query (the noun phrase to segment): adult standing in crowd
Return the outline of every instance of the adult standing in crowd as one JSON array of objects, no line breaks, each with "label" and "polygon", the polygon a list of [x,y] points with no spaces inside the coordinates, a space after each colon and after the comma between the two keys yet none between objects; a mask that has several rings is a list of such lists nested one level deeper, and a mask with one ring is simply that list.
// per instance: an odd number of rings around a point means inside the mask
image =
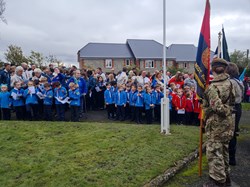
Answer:
[{"label": "adult standing in crowd", "polygon": [[106,76],[104,72],[103,73],[102,68],[98,67],[96,70],[97,76],[101,76],[104,82],[106,82]]},{"label": "adult standing in crowd", "polygon": [[126,84],[128,80],[128,77],[126,73],[127,73],[127,68],[125,67],[123,67],[123,69],[121,73],[117,76],[117,85],[119,85]]},{"label": "adult standing in crowd", "polygon": [[150,83],[150,80],[147,76],[147,72],[146,71],[142,71],[140,76],[137,78],[138,84],[138,85],[143,86],[148,83]]},{"label": "adult standing in crowd", "polygon": [[21,62],[21,67],[23,68],[23,72],[22,76],[24,81],[27,83],[27,81],[31,78],[29,72],[28,71],[28,67],[27,63],[23,62],[22,64]]},{"label": "adult standing in crowd", "polygon": [[184,84],[183,74],[182,73],[178,71],[175,76],[170,79],[169,82],[169,86],[171,83],[175,83],[176,87],[179,88],[183,88]]},{"label": "adult standing in crowd", "polygon": [[24,79],[22,75],[23,75],[23,70],[22,66],[17,66],[15,70],[15,74],[11,77],[11,88],[15,87],[14,86],[15,81],[16,82],[20,82],[22,86],[26,86],[24,85],[25,83]]},{"label": "adult standing in crowd", "polygon": [[250,77],[245,77],[243,84],[244,84],[244,91],[245,89],[244,96],[244,102],[250,102]]},{"label": "adult standing in crowd", "polygon": [[35,64],[31,64],[31,68],[28,70],[29,74],[29,79],[33,77],[33,73],[36,68],[36,65]]},{"label": "adult standing in crowd", "polygon": [[152,87],[155,88],[156,85],[161,85],[159,86],[164,87],[164,80],[161,73],[159,71],[157,74],[156,72],[155,78],[152,83]]},{"label": "adult standing in crowd", "polygon": [[235,108],[234,106],[235,114],[235,128],[234,135],[232,139],[229,144],[229,164],[232,165],[236,165],[236,161],[235,157],[236,151],[237,137],[239,130],[239,124],[242,112],[241,102],[242,102],[244,95],[244,87],[242,83],[238,80],[239,74],[239,70],[236,64],[234,63],[229,63],[229,64],[226,70],[226,73],[228,73],[230,77],[230,80],[235,90]]},{"label": "adult standing in crowd", "polygon": [[10,90],[11,86],[10,87],[11,79],[10,74],[11,64],[7,62],[5,63],[4,64],[4,69],[0,71],[0,84],[6,84],[8,86],[8,90]]},{"label": "adult standing in crowd", "polygon": [[192,73],[188,75],[188,76],[184,81],[184,86],[194,87],[196,92],[197,88],[197,83],[195,79],[194,78],[194,74]]},{"label": "adult standing in crowd", "polygon": [[232,138],[234,133],[234,124],[232,115],[233,107],[235,103],[235,91],[233,86],[229,79],[229,75],[225,73],[227,63],[224,59],[216,58],[211,62],[214,78],[208,88],[204,94],[203,104],[205,115],[205,130],[207,138],[206,153],[209,169],[209,173],[210,181],[204,184],[203,187],[222,186],[231,185],[229,173],[229,155],[228,150],[229,142]]},{"label": "adult standing in crowd", "polygon": [[79,91],[81,96],[80,99],[80,117],[83,117],[83,111],[85,110],[83,110],[86,103],[85,102],[85,96],[87,92],[87,89],[85,80],[81,77],[81,73],[80,70],[75,70],[77,71],[74,71],[73,75],[69,80],[67,83],[69,88],[69,84],[72,82],[78,85]]},{"label": "adult standing in crowd", "polygon": [[65,86],[65,75],[63,75],[60,71],[60,69],[56,67],[55,69],[54,67],[53,77],[51,79],[52,84],[53,83],[58,82],[63,86]]}]

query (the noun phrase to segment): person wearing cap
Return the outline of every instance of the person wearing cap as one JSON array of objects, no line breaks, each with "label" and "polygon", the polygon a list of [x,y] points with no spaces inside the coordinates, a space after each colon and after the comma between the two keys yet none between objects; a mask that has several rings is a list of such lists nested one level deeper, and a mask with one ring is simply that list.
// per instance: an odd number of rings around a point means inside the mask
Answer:
[{"label": "person wearing cap", "polygon": [[1,70],[0,75],[0,84],[6,84],[8,88],[9,91],[10,89],[11,78],[10,74],[11,64],[9,62],[5,62],[7,63],[4,63],[4,68],[5,69]]},{"label": "person wearing cap", "polygon": [[232,113],[233,113],[233,107],[235,103],[235,91],[233,86],[229,79],[229,75],[225,73],[226,68],[228,65],[224,59],[216,58],[211,62],[212,70],[214,77],[209,86],[204,93],[203,106],[205,117],[205,132],[207,137],[206,154],[208,162],[209,170],[209,181],[203,185],[203,187],[222,186],[231,185],[231,181],[229,175],[229,149],[228,151],[229,142],[232,138],[234,133],[234,125]]}]

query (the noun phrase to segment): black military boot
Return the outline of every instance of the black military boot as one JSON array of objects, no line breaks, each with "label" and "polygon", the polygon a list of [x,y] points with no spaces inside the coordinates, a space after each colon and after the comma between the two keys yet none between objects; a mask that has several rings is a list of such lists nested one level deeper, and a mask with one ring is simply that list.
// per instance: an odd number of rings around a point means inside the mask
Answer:
[{"label": "black military boot", "polygon": [[227,187],[230,187],[231,185],[231,180],[229,176],[226,177],[226,182],[225,183]]}]

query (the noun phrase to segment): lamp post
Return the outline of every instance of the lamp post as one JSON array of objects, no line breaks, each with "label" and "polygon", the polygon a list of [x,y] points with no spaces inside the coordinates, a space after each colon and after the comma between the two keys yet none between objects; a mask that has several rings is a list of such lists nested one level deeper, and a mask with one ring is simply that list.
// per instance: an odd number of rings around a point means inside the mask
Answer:
[{"label": "lamp post", "polygon": [[163,65],[164,83],[164,96],[161,100],[161,133],[170,134],[169,113],[169,100],[166,96],[166,60],[166,0],[163,0]]}]

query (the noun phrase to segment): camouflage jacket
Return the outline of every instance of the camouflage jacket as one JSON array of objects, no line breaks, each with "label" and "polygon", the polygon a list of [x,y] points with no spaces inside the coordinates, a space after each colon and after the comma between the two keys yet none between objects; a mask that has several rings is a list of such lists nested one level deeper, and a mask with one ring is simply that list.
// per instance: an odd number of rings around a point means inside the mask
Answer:
[{"label": "camouflage jacket", "polygon": [[221,74],[216,76],[215,76],[210,85],[204,94],[203,106],[205,117],[205,129],[207,137],[210,140],[226,142],[230,141],[233,136],[234,128],[234,123],[232,115],[233,108],[235,101],[235,92],[234,88],[231,83],[227,74]]}]

